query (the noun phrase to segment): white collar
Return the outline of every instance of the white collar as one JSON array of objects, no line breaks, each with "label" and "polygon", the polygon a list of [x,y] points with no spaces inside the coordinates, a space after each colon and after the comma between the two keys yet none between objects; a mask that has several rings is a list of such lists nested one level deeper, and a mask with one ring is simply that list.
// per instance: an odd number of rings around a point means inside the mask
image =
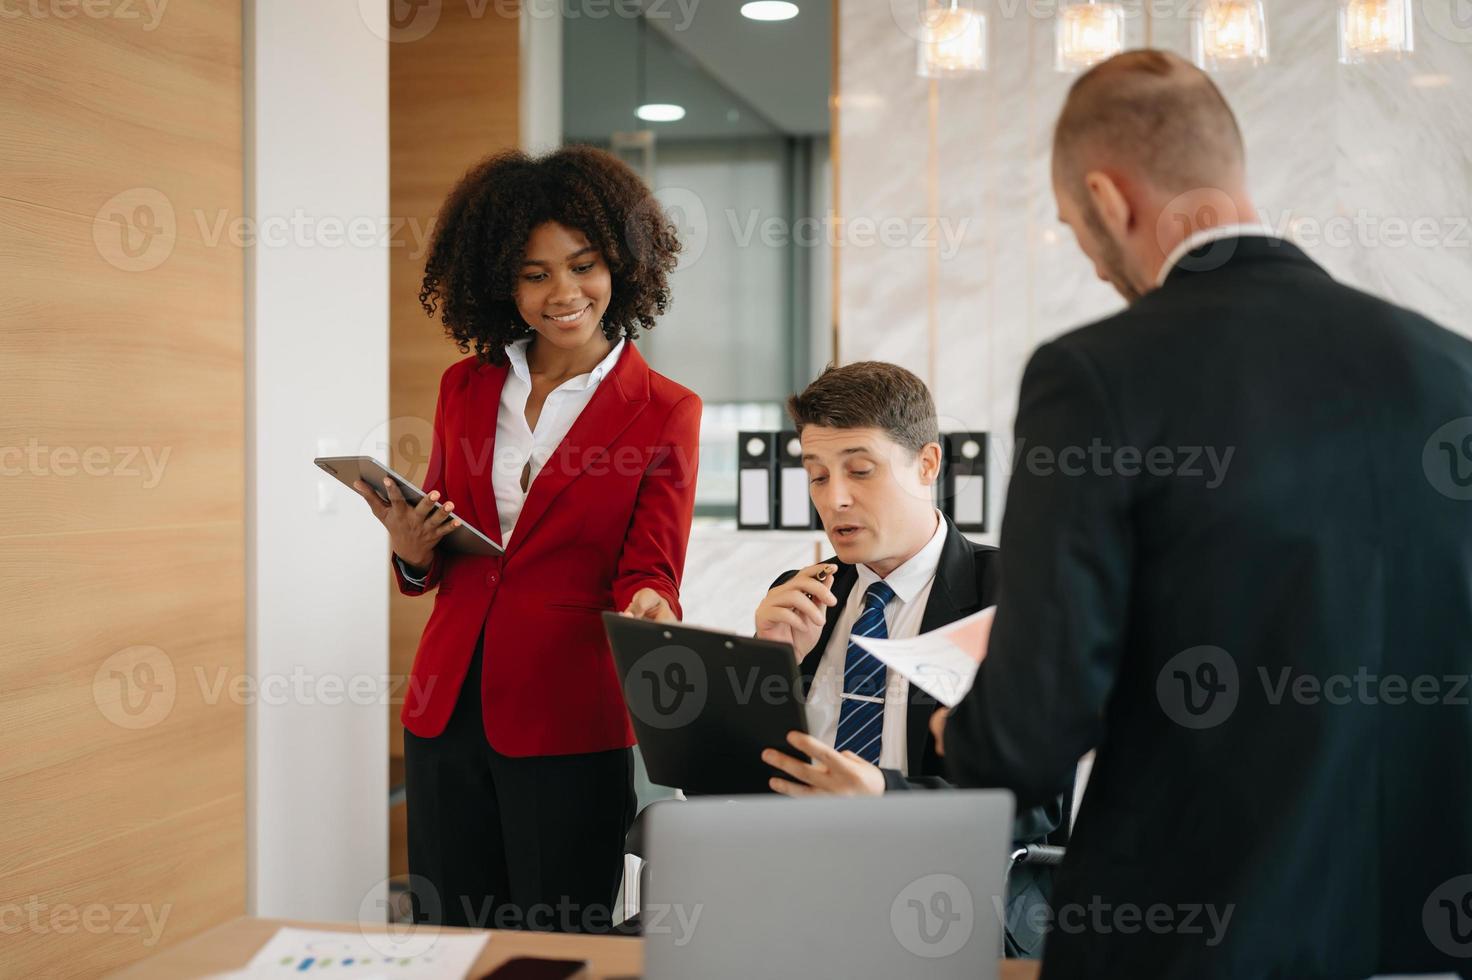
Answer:
[{"label": "white collar", "polygon": [[[586,390],[595,386],[613,369],[626,343],[626,338],[621,338],[591,372],[573,377],[559,386],[559,390],[565,388],[576,390]],[[530,375],[526,352],[533,338],[528,338],[510,343],[505,348],[512,371],[523,382],[530,385]]]},{"label": "white collar", "polygon": [[1197,231],[1178,244],[1166,258],[1157,276],[1156,283],[1157,288],[1163,285],[1173,269],[1187,254],[1215,241],[1237,237],[1261,237],[1278,238],[1277,234],[1269,226],[1259,223],[1247,223],[1217,226]]},{"label": "white collar", "polygon": [[[924,586],[935,576],[948,531],[948,522],[936,511],[938,526],[929,542],[917,553],[882,580],[892,588],[899,599],[906,603],[911,602]],[[854,588],[862,592],[881,578],[866,565],[857,565],[858,579]]]}]

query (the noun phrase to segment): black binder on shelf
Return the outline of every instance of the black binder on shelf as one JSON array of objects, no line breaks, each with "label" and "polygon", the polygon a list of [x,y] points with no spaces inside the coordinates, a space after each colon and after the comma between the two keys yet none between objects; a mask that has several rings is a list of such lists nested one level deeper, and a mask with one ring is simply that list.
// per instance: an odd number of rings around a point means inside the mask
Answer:
[{"label": "black binder on shelf", "polygon": [[984,432],[956,432],[943,435],[943,485],[941,509],[962,532],[986,532],[988,528],[988,434]]},{"label": "black binder on shelf", "polygon": [[777,433],[777,526],[783,529],[796,530],[810,530],[819,526],[817,513],[812,504],[808,486],[808,476],[802,465],[802,448],[798,433],[789,430]]},{"label": "black binder on shelf", "polygon": [[777,452],[777,434],[770,432],[739,432],[738,437],[738,469],[737,520],[738,528],[743,530],[770,529],[776,526]]}]

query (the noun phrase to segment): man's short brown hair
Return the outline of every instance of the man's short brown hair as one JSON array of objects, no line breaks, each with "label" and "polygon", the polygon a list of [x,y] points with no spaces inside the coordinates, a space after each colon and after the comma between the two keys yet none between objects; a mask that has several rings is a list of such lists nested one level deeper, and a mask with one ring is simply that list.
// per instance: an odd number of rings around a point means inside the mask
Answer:
[{"label": "man's short brown hair", "polygon": [[882,430],[896,443],[917,454],[926,444],[939,442],[939,425],[933,398],[925,383],[913,373],[897,365],[875,361],[864,361],[841,366],[831,365],[801,393],[791,397],[787,404],[788,412],[799,434],[808,424],[840,429],[872,428]]},{"label": "man's short brown hair", "polygon": [[1123,53],[1094,66],[1073,84],[1055,127],[1053,160],[1054,174],[1068,191],[1075,192],[1088,170],[1121,165],[1146,176],[1159,190],[1178,193],[1221,185],[1226,176],[1242,172],[1245,155],[1238,121],[1218,88],[1204,72],[1175,54],[1143,48]]}]

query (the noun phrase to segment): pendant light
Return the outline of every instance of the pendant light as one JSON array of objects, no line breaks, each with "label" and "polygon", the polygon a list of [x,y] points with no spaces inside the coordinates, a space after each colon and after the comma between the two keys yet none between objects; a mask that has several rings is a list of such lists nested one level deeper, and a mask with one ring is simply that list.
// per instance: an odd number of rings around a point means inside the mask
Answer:
[{"label": "pendant light", "polygon": [[1204,70],[1215,70],[1244,65],[1258,65],[1268,61],[1268,38],[1266,17],[1262,0],[1208,0],[1192,20],[1192,45],[1195,63]]},{"label": "pendant light", "polygon": [[960,0],[929,1],[921,17],[917,71],[919,77],[940,78],[978,73],[986,69],[988,60],[988,26],[985,14],[962,5]]},{"label": "pendant light", "polygon": [[1410,0],[1340,0],[1338,29],[1339,43],[1339,61],[1344,64],[1355,64],[1386,56],[1398,57],[1414,50],[1413,9]]},{"label": "pendant light", "polygon": [[1055,65],[1058,71],[1073,72],[1082,71],[1119,53],[1124,49],[1125,29],[1125,12],[1123,4],[1101,0],[1075,0],[1062,5],[1058,11],[1055,44]]}]

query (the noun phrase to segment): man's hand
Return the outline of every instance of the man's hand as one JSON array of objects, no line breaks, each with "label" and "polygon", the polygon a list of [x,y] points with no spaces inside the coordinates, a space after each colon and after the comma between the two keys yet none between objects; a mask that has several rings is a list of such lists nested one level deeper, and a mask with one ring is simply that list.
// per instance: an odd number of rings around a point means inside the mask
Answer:
[{"label": "man's hand", "polygon": [[944,756],[944,731],[949,715],[949,709],[942,707],[934,712],[929,721],[929,729],[933,739],[937,755]]},{"label": "man's hand", "polygon": [[825,624],[825,610],[838,604],[830,586],[838,567],[834,564],[820,564],[801,570],[791,580],[770,590],[756,610],[755,620],[757,638],[792,644],[799,662],[816,646]]},{"label": "man's hand", "polygon": [[654,590],[646,587],[637,591],[623,614],[628,616],[657,622],[676,623],[680,621],[666,599]]},{"label": "man's hand", "polygon": [[829,795],[850,796],[879,796],[884,794],[885,782],[882,771],[850,751],[840,753],[808,734],[794,731],[788,733],[788,743],[812,759],[811,765],[774,749],[763,750],[762,761],[800,781],[796,782],[774,777],[769,780],[770,789],[787,796]]}]

